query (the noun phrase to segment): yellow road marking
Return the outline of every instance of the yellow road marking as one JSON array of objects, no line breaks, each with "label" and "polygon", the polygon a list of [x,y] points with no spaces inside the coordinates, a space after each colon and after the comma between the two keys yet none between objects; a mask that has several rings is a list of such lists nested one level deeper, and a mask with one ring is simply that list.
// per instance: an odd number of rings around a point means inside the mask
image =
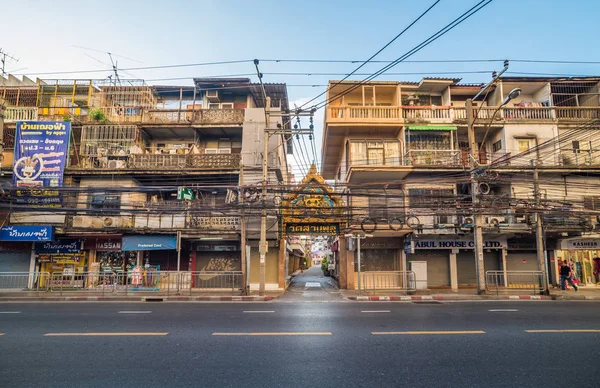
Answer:
[{"label": "yellow road marking", "polygon": [[558,329],[556,330],[525,330],[525,332],[530,333],[600,333],[600,330],[594,329]]},{"label": "yellow road marking", "polygon": [[168,332],[90,332],[88,333],[47,333],[43,336],[164,336],[168,335]]},{"label": "yellow road marking", "polygon": [[6,333],[0,333],[0,336],[2,336]]},{"label": "yellow road marking", "polygon": [[372,332],[371,335],[455,335],[478,334],[485,334],[485,331],[479,330],[473,331],[416,331],[394,332]]},{"label": "yellow road marking", "polygon": [[325,336],[332,335],[332,332],[216,332],[211,335],[216,336]]}]

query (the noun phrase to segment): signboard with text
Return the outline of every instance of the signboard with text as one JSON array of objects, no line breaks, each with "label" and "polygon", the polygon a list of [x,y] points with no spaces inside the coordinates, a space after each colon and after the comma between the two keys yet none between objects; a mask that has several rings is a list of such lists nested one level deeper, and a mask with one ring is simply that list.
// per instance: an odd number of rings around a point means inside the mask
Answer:
[{"label": "signboard with text", "polygon": [[16,125],[13,176],[13,185],[17,187],[17,203],[50,206],[60,206],[60,193],[58,189],[63,183],[63,175],[67,160],[71,122],[60,122],[18,121]]},{"label": "signboard with text", "polygon": [[[474,249],[475,244],[473,240],[414,240],[414,248],[417,249]],[[483,249],[507,249],[507,244],[506,240],[502,240],[487,240],[483,242]]]},{"label": "signboard with text", "polygon": [[285,234],[309,234],[332,235],[339,235],[339,224],[286,224]]},{"label": "signboard with text", "polygon": [[177,250],[177,236],[173,235],[137,235],[135,236],[124,236],[122,239],[122,251],[138,251],[161,250]]},{"label": "signboard with text", "polygon": [[54,237],[54,226],[5,226],[0,229],[0,241],[28,241],[32,242],[39,241],[51,241]]}]

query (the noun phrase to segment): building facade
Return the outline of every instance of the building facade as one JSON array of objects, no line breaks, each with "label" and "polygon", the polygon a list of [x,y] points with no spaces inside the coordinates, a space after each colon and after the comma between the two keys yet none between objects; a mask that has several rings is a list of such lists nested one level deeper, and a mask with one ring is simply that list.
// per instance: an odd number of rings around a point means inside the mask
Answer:
[{"label": "building facade", "polygon": [[[286,84],[265,84],[264,88],[243,78],[223,79],[193,79],[194,86],[148,86],[142,81],[124,81],[119,84],[86,80],[33,80],[11,77],[0,79],[0,94],[5,106],[2,143],[3,229],[0,245],[0,271],[28,271],[82,273],[109,271],[126,271],[138,266],[159,271],[235,271],[249,275],[245,287],[258,288],[258,243],[261,221],[250,212],[245,218],[243,208],[271,201],[260,197],[263,158],[268,157],[268,185],[284,185],[290,179],[283,136],[269,136],[268,155],[263,155],[266,93],[271,102],[271,112],[284,112],[289,109]],[[64,123],[68,128],[68,148],[61,185],[53,185],[59,200],[52,206],[41,205],[34,208],[27,199],[36,195],[35,191],[17,190],[12,181],[15,169],[15,152],[29,149],[16,139],[17,126],[38,123]],[[283,289],[286,275],[279,270],[279,241],[276,226],[267,233],[270,248],[267,258],[266,289]],[[287,119],[281,115],[272,115],[270,126],[275,128]],[[45,241],[41,240],[33,229],[43,229],[52,236]],[[277,216],[271,212],[268,218],[269,224],[277,223]]]},{"label": "building facade", "polygon": [[[482,84],[461,84],[459,79],[425,78],[419,82],[359,81],[330,81],[322,145],[322,175],[342,189],[351,211],[350,226],[356,231],[374,236],[362,241],[361,268],[364,273],[409,270],[412,263],[425,263],[427,288],[459,289],[477,287],[473,240],[474,206],[472,201],[466,102],[481,90]],[[479,151],[474,161],[478,182],[475,208],[483,217],[484,271],[538,271],[535,237],[536,213],[543,219],[545,266],[551,283],[558,284],[557,269],[560,261],[569,260],[582,284],[594,284],[600,279],[593,259],[599,256],[598,190],[600,186],[600,121],[599,78],[592,77],[579,79],[502,77],[475,101],[475,136]],[[357,263],[355,243],[342,237],[333,245],[341,287],[357,288]],[[501,106],[512,89],[522,91],[518,97]],[[536,170],[539,175],[538,203],[534,177]]]}]

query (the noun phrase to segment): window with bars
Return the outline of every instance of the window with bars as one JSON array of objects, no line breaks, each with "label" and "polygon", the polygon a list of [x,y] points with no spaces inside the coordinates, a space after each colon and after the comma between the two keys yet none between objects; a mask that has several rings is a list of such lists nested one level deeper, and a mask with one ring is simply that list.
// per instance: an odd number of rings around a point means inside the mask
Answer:
[{"label": "window with bars", "polygon": [[451,189],[420,189],[416,188],[408,190],[409,198],[409,206],[412,208],[446,208],[449,206],[455,207],[455,200],[454,191]]},{"label": "window with bars", "polygon": [[600,210],[600,196],[585,196],[584,199],[584,208],[588,210]]}]

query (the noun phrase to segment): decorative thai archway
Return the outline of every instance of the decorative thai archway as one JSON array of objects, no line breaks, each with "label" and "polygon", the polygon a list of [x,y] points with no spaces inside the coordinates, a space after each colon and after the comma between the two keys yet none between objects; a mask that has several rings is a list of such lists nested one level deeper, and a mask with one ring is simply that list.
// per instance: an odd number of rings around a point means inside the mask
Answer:
[{"label": "decorative thai archway", "polygon": [[292,192],[286,195],[281,205],[282,222],[281,233],[282,237],[292,234],[313,235],[338,235],[346,226],[346,219],[344,215],[344,206],[341,196],[335,193],[332,187],[326,184],[324,178],[318,173],[314,163],[308,173]]}]

